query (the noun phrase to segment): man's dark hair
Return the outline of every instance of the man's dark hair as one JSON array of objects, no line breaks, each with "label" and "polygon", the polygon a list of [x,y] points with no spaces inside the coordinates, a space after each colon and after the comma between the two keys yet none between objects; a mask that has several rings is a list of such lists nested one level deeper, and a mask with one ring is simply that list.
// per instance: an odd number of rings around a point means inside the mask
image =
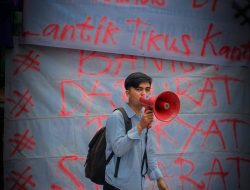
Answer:
[{"label": "man's dark hair", "polygon": [[124,86],[127,91],[130,87],[138,88],[137,87],[143,82],[149,82],[151,86],[152,80],[153,79],[149,76],[143,73],[139,72],[135,72],[133,73],[132,73],[128,76],[127,77],[125,80]]}]

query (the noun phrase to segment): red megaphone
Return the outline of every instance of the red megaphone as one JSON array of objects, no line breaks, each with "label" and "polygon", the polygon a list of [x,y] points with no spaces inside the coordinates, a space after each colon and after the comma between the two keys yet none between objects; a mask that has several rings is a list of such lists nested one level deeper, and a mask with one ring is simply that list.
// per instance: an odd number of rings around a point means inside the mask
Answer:
[{"label": "red megaphone", "polygon": [[153,109],[154,114],[156,117],[158,119],[162,121],[169,121],[175,118],[179,112],[180,110],[180,101],[178,96],[173,92],[169,91],[166,91],[161,93],[157,96],[152,97],[148,99],[146,99],[143,97],[140,98],[140,101],[145,108],[146,106],[146,109]]}]

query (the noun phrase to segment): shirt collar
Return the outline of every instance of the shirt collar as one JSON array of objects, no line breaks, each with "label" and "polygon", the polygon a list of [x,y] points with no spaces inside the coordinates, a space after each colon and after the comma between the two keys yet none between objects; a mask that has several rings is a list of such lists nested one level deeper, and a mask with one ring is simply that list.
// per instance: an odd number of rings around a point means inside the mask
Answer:
[{"label": "shirt collar", "polygon": [[131,118],[136,115],[136,114],[128,104],[129,103],[125,103],[124,106],[123,106],[129,118]]}]

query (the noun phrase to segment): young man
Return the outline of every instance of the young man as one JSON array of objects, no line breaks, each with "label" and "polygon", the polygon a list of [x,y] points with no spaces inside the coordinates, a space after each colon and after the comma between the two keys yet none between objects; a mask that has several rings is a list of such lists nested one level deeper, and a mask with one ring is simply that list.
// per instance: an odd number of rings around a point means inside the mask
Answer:
[{"label": "young man", "polygon": [[[128,102],[124,104],[123,108],[124,108],[129,118],[131,118],[132,123],[132,127],[126,134],[124,121],[122,114],[119,110],[114,111],[107,121],[106,126],[106,139],[107,143],[106,152],[106,159],[113,150],[114,155],[106,167],[105,177],[106,183],[103,189],[106,190],[118,189],[123,190],[141,190],[145,189],[145,178],[144,174],[146,169],[146,164],[142,167],[144,151],[146,146],[148,169],[147,174],[151,180],[157,180],[157,183],[159,190],[168,190],[156,161],[151,136],[151,130],[148,130],[147,137],[147,144],[145,139],[147,128],[150,128],[154,117],[152,110],[143,111],[142,106],[139,100],[140,98],[150,94],[152,78],[145,74],[140,72],[136,72],[129,75],[125,80],[125,84],[126,94],[128,98]],[[121,157],[118,174],[118,176],[114,177],[116,163],[117,157]]]}]

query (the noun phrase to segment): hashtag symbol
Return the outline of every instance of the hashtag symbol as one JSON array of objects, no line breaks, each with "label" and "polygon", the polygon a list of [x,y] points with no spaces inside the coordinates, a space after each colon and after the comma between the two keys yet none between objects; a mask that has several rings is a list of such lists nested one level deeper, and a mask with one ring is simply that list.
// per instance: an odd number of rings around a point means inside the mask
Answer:
[{"label": "hashtag symbol", "polygon": [[27,187],[28,185],[33,188],[36,186],[36,185],[32,178],[32,175],[28,175],[27,173],[31,170],[31,167],[29,166],[21,173],[17,171],[12,171],[10,176],[6,178],[6,180],[14,182],[10,189],[11,190],[26,190],[31,189]]},{"label": "hashtag symbol", "polygon": [[22,134],[16,133],[14,136],[14,138],[9,139],[9,142],[13,145],[15,145],[15,147],[13,151],[12,151],[10,155],[12,156],[16,154],[16,153],[25,149],[33,150],[32,149],[34,148],[35,144],[35,142],[33,136],[29,137],[28,136],[28,135],[30,131],[28,129]]},{"label": "hashtag symbol", "polygon": [[28,54],[17,54],[15,58],[13,60],[14,63],[19,64],[17,68],[15,70],[13,74],[14,74],[14,76],[18,74],[27,70],[28,69],[32,69],[36,71],[37,71],[41,70],[39,68],[40,62],[38,61],[39,55],[34,53],[33,49],[28,52]]},{"label": "hashtag symbol", "polygon": [[33,108],[32,97],[31,95],[30,95],[28,90],[26,90],[23,94],[18,91],[14,91],[14,96],[18,97],[17,98],[17,100],[9,98],[7,98],[7,102],[8,101],[13,104],[13,106],[11,110],[10,109],[10,114],[16,116],[14,117],[18,117],[24,112],[29,112],[28,105],[32,106]]},{"label": "hashtag symbol", "polygon": [[241,7],[238,3],[237,4],[235,0],[232,5],[233,7],[237,12],[235,15],[235,18],[241,18],[244,20],[239,24],[241,25],[245,25],[247,22],[250,26],[250,4],[249,0],[245,0],[247,1],[247,5],[244,6],[246,7]]}]

